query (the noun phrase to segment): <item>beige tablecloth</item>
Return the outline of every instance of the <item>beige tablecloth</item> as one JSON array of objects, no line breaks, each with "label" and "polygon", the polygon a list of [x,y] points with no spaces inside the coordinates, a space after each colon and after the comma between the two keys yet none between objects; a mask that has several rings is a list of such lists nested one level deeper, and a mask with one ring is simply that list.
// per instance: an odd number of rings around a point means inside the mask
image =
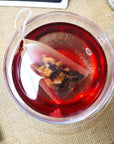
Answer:
[{"label": "beige tablecloth", "polygon": [[[102,116],[100,120],[96,121],[87,128],[85,128],[82,125],[83,129],[77,130],[76,129],[75,125],[70,126],[71,128],[70,130],[69,126],[64,126],[52,125],[42,122],[30,119],[32,118],[26,114],[22,111],[12,99],[4,83],[3,74],[1,69],[0,79],[1,77],[0,84],[0,143],[3,144],[114,144],[114,107],[112,106],[108,112],[103,116]],[[69,0],[69,4],[68,6],[64,11],[75,12],[73,13],[79,14],[87,18],[92,21],[96,24],[104,31],[105,31],[111,27],[114,26],[114,12],[109,6],[106,0]],[[16,16],[16,15],[21,8],[19,7],[0,7],[0,58],[1,68],[2,66],[2,62],[4,53],[9,41],[15,32],[14,25],[14,20]],[[31,8],[32,12],[33,12],[33,16],[46,12],[53,11],[60,11],[61,9],[38,8]],[[20,25],[21,23],[22,19],[21,21],[20,19]]]}]

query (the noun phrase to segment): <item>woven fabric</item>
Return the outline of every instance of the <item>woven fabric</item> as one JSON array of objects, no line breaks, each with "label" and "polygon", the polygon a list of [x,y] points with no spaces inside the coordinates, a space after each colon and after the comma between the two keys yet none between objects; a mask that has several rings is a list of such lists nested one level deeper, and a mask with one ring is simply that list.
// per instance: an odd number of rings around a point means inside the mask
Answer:
[{"label": "woven fabric", "polygon": [[[114,144],[114,108],[113,103],[110,109],[105,112],[100,119],[96,120],[92,123],[91,123],[86,127],[82,125],[82,129],[78,129],[75,124],[69,125],[53,125],[49,124],[36,120],[32,120],[32,118],[23,112],[19,107],[12,99],[8,91],[4,82],[2,67],[4,54],[9,41],[12,37],[16,30],[14,28],[14,22],[16,15],[21,8],[22,7],[0,7],[0,60],[1,64],[0,85],[0,144]],[[33,16],[46,12],[53,11],[66,11],[75,13],[83,16],[87,18],[96,24],[101,30],[105,31],[110,28],[114,26],[114,12],[109,6],[107,0],[69,0],[69,6],[64,10],[59,9],[39,8],[31,8]],[[18,25],[22,25],[24,17],[20,17]]]}]

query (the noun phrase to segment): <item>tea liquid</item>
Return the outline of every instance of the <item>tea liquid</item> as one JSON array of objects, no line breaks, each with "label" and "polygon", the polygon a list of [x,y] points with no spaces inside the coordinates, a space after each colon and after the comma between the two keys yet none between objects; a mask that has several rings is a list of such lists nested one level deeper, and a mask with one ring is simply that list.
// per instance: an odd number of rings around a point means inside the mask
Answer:
[{"label": "tea liquid", "polygon": [[[57,67],[59,66],[55,64],[61,62],[61,60],[57,60],[50,56],[44,57],[49,60],[54,61],[53,66],[51,62],[49,63],[48,70],[51,74],[47,78],[50,82],[44,83],[46,84],[44,90],[40,83],[40,76],[34,72],[29,64],[29,60],[24,57],[27,51],[23,52],[24,47],[23,46],[23,42],[21,42],[17,52],[14,57],[12,67],[12,73],[13,79],[16,89],[20,96],[23,101],[30,107],[36,111],[40,113],[48,116],[57,117],[64,117],[71,116],[75,114],[80,113],[89,107],[99,98],[105,84],[106,79],[107,75],[107,64],[105,56],[101,46],[97,40],[89,32],[78,26],[72,24],[66,23],[58,23],[52,23],[44,25],[30,32],[26,37],[28,39],[38,41],[43,43],[55,50],[66,57],[74,63],[78,65],[84,69],[89,73],[86,77],[81,72],[81,68],[80,70],[74,71],[70,68],[66,66],[65,67],[63,72],[63,68]],[[45,88],[48,90],[50,83],[55,87],[53,89],[51,85],[51,92],[54,92],[56,99],[52,98],[47,92],[46,94]],[[38,64],[45,60],[42,58],[39,63],[39,60],[36,68],[42,68],[43,65],[43,73],[45,64]],[[62,71],[63,75],[62,79],[58,78]],[[59,72],[55,75],[54,67]],[[23,67],[23,61],[26,61],[26,65],[25,63]],[[56,100],[60,99],[60,104]],[[67,60],[66,63],[67,66]],[[33,65],[34,67],[34,62]]]}]

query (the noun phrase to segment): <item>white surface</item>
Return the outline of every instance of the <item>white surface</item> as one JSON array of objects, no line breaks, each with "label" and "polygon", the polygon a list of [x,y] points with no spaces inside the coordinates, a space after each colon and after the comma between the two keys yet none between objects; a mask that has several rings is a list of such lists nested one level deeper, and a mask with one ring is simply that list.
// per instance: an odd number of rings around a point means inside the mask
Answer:
[{"label": "white surface", "polygon": [[0,3],[1,6],[15,6],[30,7],[38,7],[53,8],[60,8],[65,9],[66,8],[68,4],[68,0],[63,0],[59,3],[58,3],[52,2],[54,3],[50,2],[33,2],[32,0],[30,1],[23,1],[25,0],[21,1],[16,0],[18,1],[7,1],[1,0]]}]

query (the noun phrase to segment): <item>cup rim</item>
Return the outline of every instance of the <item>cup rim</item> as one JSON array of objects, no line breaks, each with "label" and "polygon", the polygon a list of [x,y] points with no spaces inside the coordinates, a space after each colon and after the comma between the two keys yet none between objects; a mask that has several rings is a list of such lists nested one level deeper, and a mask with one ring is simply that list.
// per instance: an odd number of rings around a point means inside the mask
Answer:
[{"label": "cup rim", "polygon": [[[8,53],[9,50],[12,42],[19,33],[19,31],[20,31],[22,27],[20,27],[18,31],[14,34],[9,43],[7,47],[7,49],[5,53],[4,60],[3,62],[4,68],[3,67],[5,81],[8,89],[11,95],[16,102],[20,107],[21,108],[27,113],[33,117],[40,120],[50,123],[59,124],[66,124],[78,122],[82,121],[92,116],[97,112],[101,110],[98,107],[90,114],[85,117],[80,118],[82,119],[77,120],[75,117],[75,116],[60,118],[56,118],[44,115],[37,112],[31,108],[24,102],[23,101],[23,105],[17,100],[15,96],[10,87],[8,80],[6,69],[7,69],[6,66],[6,61]],[[92,22],[86,18],[74,13],[68,12],[59,11],[55,11],[53,12],[49,12],[41,14],[38,15],[30,19],[27,23],[27,25],[28,25],[35,20],[38,19],[45,17],[50,16],[50,14],[54,16],[55,15],[59,14],[59,15],[63,14],[64,15],[71,15],[75,17],[77,17],[83,20],[84,21],[85,21],[89,24],[95,29],[99,32],[107,39],[107,37],[103,31],[96,25]],[[104,94],[108,96],[108,97],[107,101],[105,98],[102,102],[99,106],[99,107],[102,106],[107,103],[107,104],[111,101],[110,97],[112,90],[113,92],[114,86],[114,79],[113,77],[114,73],[114,69],[112,69],[112,78],[113,78],[109,86],[109,88],[106,94]],[[107,40],[107,42],[110,46],[111,50],[112,48],[113,54],[113,62],[114,60],[114,51],[112,46],[109,40]],[[93,107],[96,102],[92,104],[89,108],[91,108],[92,105]],[[114,67],[114,64],[113,65]],[[88,108],[87,109],[88,111]]]}]

